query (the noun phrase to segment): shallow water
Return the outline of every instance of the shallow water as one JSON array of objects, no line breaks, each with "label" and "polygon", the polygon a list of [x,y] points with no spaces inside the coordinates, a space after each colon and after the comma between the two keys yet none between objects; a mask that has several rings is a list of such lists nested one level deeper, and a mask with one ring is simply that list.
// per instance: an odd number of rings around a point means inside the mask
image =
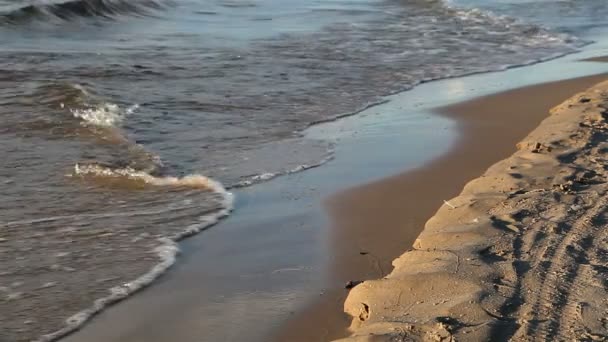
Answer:
[{"label": "shallow water", "polygon": [[[246,185],[321,163],[331,155],[332,141],[302,137],[301,131],[311,124],[358,111],[388,95],[432,79],[505,68],[568,53],[585,44],[585,30],[606,24],[607,5],[602,1],[495,1],[465,0],[446,3],[431,0],[253,1],[133,0],[12,1],[0,0],[0,138],[1,226],[3,236],[13,234],[0,255],[8,265],[15,251],[23,250],[24,264],[0,275],[0,282],[23,273],[31,276],[20,281],[25,283],[55,274],[29,265],[27,251],[35,248],[20,239],[71,225],[93,232],[117,229],[137,237],[143,228],[153,226],[158,235],[173,235],[225,207],[225,193],[211,178],[229,187]],[[108,263],[96,266],[101,274],[118,270]],[[73,248],[53,241],[53,251]],[[568,20],[555,20],[556,15],[567,15]],[[60,217],[49,225],[45,219]]]},{"label": "shallow water", "polygon": [[[268,154],[268,143],[299,137],[297,133],[311,123],[356,111],[388,94],[408,88],[422,81],[524,63],[570,51],[581,42],[572,37],[548,32],[540,28],[479,12],[450,9],[438,1],[342,1],[334,2],[218,1],[214,2],[141,0],[126,2],[119,0],[75,0],[67,2],[44,2],[15,9],[12,1],[6,7],[0,38],[3,51],[0,61],[4,67],[4,87],[15,90],[0,95],[7,102],[2,111],[31,112],[33,125],[50,117],[86,109],[92,113],[74,124],[94,124],[117,111],[130,112],[118,127],[124,136],[160,156],[173,173],[202,172],[229,185],[248,180],[256,174],[287,171],[298,165],[321,160],[327,149],[320,143],[294,144],[300,155],[281,154],[281,163],[273,165],[258,161],[257,153]],[[67,93],[77,93],[66,102],[56,97]],[[97,95],[94,101],[87,95],[82,98],[80,91]],[[30,93],[26,103],[20,99]],[[13,127],[17,130],[21,116]]]},{"label": "shallow water", "polygon": [[606,48],[585,49],[586,53],[520,69],[433,82],[391,97],[391,101],[365,111],[359,115],[311,128],[305,133],[315,138],[336,138],[335,160],[320,168],[279,178],[268,183],[236,190],[236,212],[215,228],[184,241],[182,245],[184,251],[174,269],[159,280],[154,286],[100,315],[80,332],[67,338],[65,342],[146,341],[242,341],[244,335],[248,341],[271,341],[272,334],[303,307],[335,288],[342,289],[343,282],[334,283],[334,273],[327,274],[327,267],[335,256],[331,241],[332,230],[325,226],[320,200],[342,189],[419,167],[442,155],[458,137],[454,129],[455,122],[431,113],[432,108],[520,86],[603,72],[606,65],[598,63],[581,63],[576,60],[595,55]]}]

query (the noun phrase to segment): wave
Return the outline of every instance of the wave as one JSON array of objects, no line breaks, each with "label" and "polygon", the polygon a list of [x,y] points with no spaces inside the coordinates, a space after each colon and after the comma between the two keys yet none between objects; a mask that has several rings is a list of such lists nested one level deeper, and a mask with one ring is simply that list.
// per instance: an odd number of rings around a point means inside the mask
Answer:
[{"label": "wave", "polygon": [[141,186],[149,185],[154,186],[162,186],[183,187],[199,189],[204,189],[223,194],[225,190],[222,184],[207,177],[199,174],[193,174],[182,177],[164,176],[156,177],[145,171],[135,169],[131,167],[119,168],[115,168],[97,163],[82,164],[80,163],[75,165],[73,175],[88,179],[104,182],[111,181],[118,181],[121,185],[128,186],[128,185]]},{"label": "wave", "polygon": [[106,100],[81,85],[68,83],[66,84],[54,85],[45,87],[40,89],[39,100],[44,103],[58,110],[66,110],[83,125],[89,125],[103,127],[114,127],[124,120],[125,117],[132,114],[140,107],[139,104],[133,104],[124,108],[119,105]]},{"label": "wave", "polygon": [[131,144],[119,129],[122,122],[130,115],[134,114],[140,108],[140,104],[116,104],[98,95],[81,85],[68,83],[53,83],[37,87],[30,92],[20,95],[20,99],[13,104],[20,106],[25,114],[19,120],[12,123],[4,123],[1,127],[1,131],[37,131],[43,134],[49,134],[56,138],[85,137],[93,137],[116,144]]},{"label": "wave", "polygon": [[105,176],[114,177],[133,177],[157,186],[184,186],[207,189],[221,196],[219,210],[200,216],[197,221],[187,226],[180,232],[171,236],[159,238],[159,245],[153,248],[160,261],[147,272],[131,281],[109,289],[107,296],[95,300],[92,306],[81,311],[67,318],[63,327],[56,331],[39,337],[33,342],[48,342],[55,341],[79,329],[94,316],[109,306],[122,300],[150,285],[176,263],[177,256],[180,252],[178,241],[198,233],[214,225],[231,213],[233,209],[234,198],[232,194],[226,191],[220,183],[200,175],[192,175],[181,178],[171,177],[154,177],[145,173],[131,170],[113,170],[100,167],[80,167],[76,166],[76,173],[83,175]]},{"label": "wave", "polygon": [[[502,34],[509,33],[517,43],[526,45],[529,44],[542,46],[543,43],[552,44],[563,44],[561,45],[577,48],[585,45],[589,42],[583,41],[573,35],[558,32],[549,28],[536,24],[529,23],[517,18],[506,15],[501,15],[488,10],[474,7],[468,8],[462,6],[451,0],[439,0],[440,5],[448,14],[457,18],[465,22],[486,27],[498,27],[507,29]],[[488,33],[493,34],[491,28]]]},{"label": "wave", "polygon": [[170,2],[166,1],[152,0],[69,0],[62,2],[38,2],[14,9],[8,11],[0,14],[0,24],[16,25],[25,23],[36,20],[39,21],[68,21],[80,18],[89,18],[93,17],[107,19],[112,19],[121,16],[146,16],[151,15],[152,11],[159,11],[169,6]]},{"label": "wave", "polygon": [[291,169],[277,172],[266,172],[257,174],[250,177],[244,180],[238,182],[232,185],[231,188],[241,188],[250,186],[259,183],[269,181],[277,177],[288,175],[319,167],[334,159],[334,153],[333,149],[329,149],[326,154],[324,158],[312,164],[302,164],[295,167]]},{"label": "wave", "polygon": [[38,86],[32,93],[27,95],[27,98],[31,98],[40,104],[53,109],[63,108],[67,106],[69,107],[82,106],[96,96],[84,86],[76,83],[60,82],[54,82]]},{"label": "wave", "polygon": [[114,126],[123,120],[125,116],[131,114],[140,107],[137,103],[123,110],[118,105],[111,103],[102,103],[89,108],[75,109],[70,109],[70,111],[74,117],[83,120],[84,123],[97,126],[108,127]]},{"label": "wave", "polygon": [[[72,176],[81,178],[88,181],[101,182],[105,185],[112,184],[118,185],[122,188],[135,186],[140,187],[144,186],[182,188],[194,189],[212,193],[219,196],[219,208],[216,210],[204,212],[197,220],[176,234],[158,239],[159,245],[153,248],[160,261],[144,274],[131,281],[109,289],[109,294],[94,301],[93,305],[67,318],[62,329],[42,336],[34,341],[39,342],[48,342],[57,340],[79,329],[94,316],[109,306],[128,297],[134,293],[148,286],[175,264],[177,256],[180,251],[177,242],[185,238],[198,233],[214,225],[233,211],[234,195],[227,191],[221,183],[200,174],[193,174],[182,177],[166,176],[156,176],[146,171],[127,166],[109,165],[94,162],[75,164]],[[130,148],[145,155],[152,155],[140,145],[135,144]],[[155,165],[163,165],[157,156],[153,161]],[[42,220],[60,220],[65,217],[51,217]],[[20,224],[20,222],[13,222],[12,224]],[[159,171],[155,167],[154,171]]]},{"label": "wave", "polygon": [[[118,159],[108,163],[97,161],[77,163],[68,176],[107,187],[113,187],[121,189],[140,189],[169,188],[173,191],[187,190],[190,195],[201,193],[212,194],[213,202],[217,204],[213,209],[204,209],[187,225],[177,232],[158,238],[158,245],[152,247],[159,261],[145,273],[126,283],[110,288],[105,296],[95,300],[91,306],[74,314],[66,319],[60,330],[38,337],[35,341],[42,342],[54,341],[73,332],[81,327],[95,315],[111,305],[126,298],[149,285],[168,270],[175,262],[180,250],[177,242],[212,226],[231,213],[233,209],[234,196],[219,182],[200,174],[192,174],[181,177],[177,177],[164,174],[164,166],[159,156],[146,150],[145,147],[130,140],[119,126],[124,117],[134,112],[140,106],[134,105],[125,108],[105,100],[84,86],[71,84],[57,84],[37,89],[32,96],[38,99],[38,103],[59,112],[61,120],[55,120],[55,124],[60,124],[67,119],[71,125],[106,134],[110,132],[119,137],[120,144],[112,146],[112,155],[102,157],[111,159],[117,157]],[[132,212],[91,214],[85,217],[93,218],[141,215],[149,215],[149,210]],[[40,218],[37,222],[57,221],[74,218],[74,215]],[[6,225],[17,225],[31,223],[31,219],[20,222],[10,222]],[[172,210],[176,208],[169,207],[160,210]]]}]

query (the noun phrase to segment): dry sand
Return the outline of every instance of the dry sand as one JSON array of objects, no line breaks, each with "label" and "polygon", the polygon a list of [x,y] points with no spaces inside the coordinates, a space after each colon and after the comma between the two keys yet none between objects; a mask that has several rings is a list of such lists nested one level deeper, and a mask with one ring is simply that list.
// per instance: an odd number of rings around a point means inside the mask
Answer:
[{"label": "dry sand", "polygon": [[337,194],[328,201],[328,209],[332,222],[332,251],[334,255],[334,262],[329,271],[333,280],[330,290],[324,293],[314,302],[286,323],[275,337],[276,341],[326,341],[346,336],[351,317],[343,313],[343,304],[348,292],[343,285],[350,280],[378,279],[386,275],[393,269],[392,261],[411,247],[427,221],[446,200],[457,195],[468,181],[479,176],[491,165],[515,152],[515,145],[540,123],[554,105],[563,101],[572,95],[606,79],[606,75],[597,75],[524,87],[476,99],[442,109],[442,114],[457,120],[461,133],[461,138],[448,153],[421,168],[365,185]]},{"label": "dry sand", "polygon": [[538,341],[608,340],[608,167],[608,81],[575,96],[551,110],[551,115],[517,145],[518,149],[513,155],[493,165],[480,177],[468,183],[460,195],[447,201],[427,223],[414,244],[414,248],[393,261],[394,270],[382,279],[366,281],[351,290],[344,305],[345,311],[353,317],[351,326],[352,336],[340,341],[494,341],[510,339],[516,341]]}]

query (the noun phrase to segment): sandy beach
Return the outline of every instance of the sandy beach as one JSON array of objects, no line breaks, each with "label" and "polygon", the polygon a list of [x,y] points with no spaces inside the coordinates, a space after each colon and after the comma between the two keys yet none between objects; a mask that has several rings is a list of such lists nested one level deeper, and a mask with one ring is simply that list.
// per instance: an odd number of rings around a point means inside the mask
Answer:
[{"label": "sandy beach", "polygon": [[[541,85],[536,90],[546,89],[533,97],[544,104],[538,106],[511,98],[501,106],[488,107],[492,96],[441,109],[442,112],[463,117],[463,129],[474,111],[493,108],[493,113],[522,115],[533,123],[545,117],[541,124],[518,143],[516,152],[491,166],[483,175],[467,183],[460,195],[445,197],[445,202],[435,205],[440,208],[426,223],[411,249],[394,260],[392,272],[381,279],[365,281],[351,290],[343,307],[352,318],[349,341],[429,340],[444,341],[517,340],[605,340],[608,335],[605,317],[608,309],[606,275],[607,266],[605,217],[606,173],[605,167],[606,111],[608,104],[608,83],[600,83],[548,111],[546,105],[559,103],[554,96],[565,97],[559,90],[568,92],[606,78],[599,75],[568,88],[568,83]],[[497,141],[505,140],[498,130],[485,136],[463,136],[478,146],[476,155]],[[511,150],[498,148],[488,153],[496,159],[500,159]],[[502,131],[525,129],[513,121],[502,126]],[[501,94],[515,96],[519,93],[534,94],[534,87]],[[490,120],[477,120],[477,132],[482,126],[493,127]],[[404,238],[404,244],[412,242],[411,238]],[[458,169],[443,169],[450,174]],[[469,165],[463,159],[461,165]]]},{"label": "sandy beach", "polygon": [[[340,0],[269,1],[265,0],[0,0],[0,309],[0,342],[212,342],[325,341],[364,335],[369,322],[382,322],[373,299],[358,301],[360,291],[402,270],[399,256],[425,243],[424,225],[441,208],[460,209],[453,201],[467,183],[517,151],[516,144],[532,132],[558,103],[606,79],[608,44],[608,3],[604,0],[428,0],[406,1]],[[353,300],[371,307],[370,315],[360,315]],[[517,315],[509,310],[494,315],[508,320]],[[521,183],[528,178],[523,172],[513,176]],[[515,276],[528,281],[518,268]]]},{"label": "sandy beach", "polygon": [[332,196],[326,203],[332,222],[332,244],[335,255],[330,271],[336,285],[335,289],[324,294],[322,298],[286,324],[277,337],[277,341],[324,341],[346,336],[351,317],[341,313],[343,304],[348,291],[343,288],[345,284],[352,281],[381,278],[390,273],[393,268],[393,260],[410,248],[422,230],[425,223],[446,200],[456,196],[468,181],[481,175],[489,166],[516,151],[516,144],[540,123],[554,105],[606,78],[605,74],[529,86],[475,99],[436,110],[440,114],[457,120],[461,138],[448,153],[421,168],[368,184],[350,189]]}]

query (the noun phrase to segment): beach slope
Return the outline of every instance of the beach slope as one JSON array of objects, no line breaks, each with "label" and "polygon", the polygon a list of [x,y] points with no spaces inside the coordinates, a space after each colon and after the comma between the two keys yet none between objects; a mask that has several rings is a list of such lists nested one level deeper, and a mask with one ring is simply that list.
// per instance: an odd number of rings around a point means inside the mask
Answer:
[{"label": "beach slope", "polygon": [[608,196],[608,81],[576,95],[551,110],[550,115],[517,146],[518,150],[511,156],[493,165],[480,177],[468,183],[459,196],[448,200],[427,223],[412,249],[393,261],[394,270],[382,279],[366,281],[351,290],[344,305],[345,311],[352,316],[351,336],[340,341],[382,341],[405,340],[419,341],[542,340],[608,340]]}]

